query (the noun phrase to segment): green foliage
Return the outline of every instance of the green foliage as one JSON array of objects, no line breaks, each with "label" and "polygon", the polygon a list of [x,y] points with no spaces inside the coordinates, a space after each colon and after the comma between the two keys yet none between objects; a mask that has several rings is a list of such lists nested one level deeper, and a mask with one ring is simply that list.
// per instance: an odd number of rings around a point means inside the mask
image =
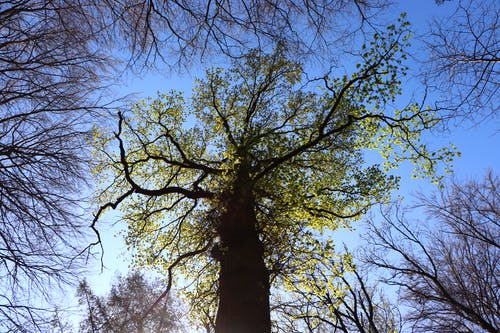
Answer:
[{"label": "green foliage", "polygon": [[[278,47],[273,54],[267,55],[254,51],[228,69],[209,69],[205,78],[196,81],[192,98],[186,101],[178,91],[137,102],[127,116],[120,115],[119,131],[111,135],[96,130],[95,140],[96,174],[110,176],[103,181],[97,200],[102,205],[119,204],[128,227],[126,235],[126,243],[135,253],[135,265],[152,265],[169,274],[175,260],[192,251],[209,248],[217,239],[216,225],[242,169],[249,173],[249,185],[255,198],[259,234],[265,246],[267,264],[275,284],[301,279],[293,279],[314,270],[313,254],[318,253],[326,260],[333,256],[334,246],[325,240],[324,232],[349,226],[375,203],[386,201],[399,180],[386,172],[407,159],[416,165],[415,175],[440,180],[436,172],[438,162],[450,162],[455,153],[447,149],[432,151],[420,141],[422,133],[436,125],[440,120],[428,109],[413,103],[402,109],[395,109],[390,106],[401,91],[401,77],[406,73],[404,48],[408,46],[409,30],[402,18],[399,26],[389,26],[386,34],[375,35],[373,43],[365,47],[356,73],[339,78],[325,78],[323,90],[313,89],[304,83],[301,66],[286,59],[284,50]],[[194,315],[211,315],[215,311],[217,264],[208,251],[197,251],[195,260],[181,260],[174,265],[192,282],[187,290],[198,310]],[[367,165],[362,153],[368,149],[377,149],[385,160],[385,166]]]}]

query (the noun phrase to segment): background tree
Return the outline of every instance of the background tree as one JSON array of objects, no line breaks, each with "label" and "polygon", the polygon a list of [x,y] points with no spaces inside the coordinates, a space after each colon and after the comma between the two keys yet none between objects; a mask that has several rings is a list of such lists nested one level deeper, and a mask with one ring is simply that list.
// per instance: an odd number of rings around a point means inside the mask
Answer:
[{"label": "background tree", "polygon": [[[1,329],[28,329],[29,322],[41,329],[41,322],[47,323],[42,309],[30,305],[34,290],[44,293],[49,282],[68,280],[78,252],[74,240],[82,234],[80,215],[81,191],[85,175],[86,144],[83,139],[89,121],[95,121],[96,112],[106,107],[100,96],[104,95],[104,70],[118,64],[109,60],[116,50],[128,46],[130,51],[129,64],[153,64],[160,56],[170,65],[177,62],[187,64],[198,56],[203,59],[212,49],[237,57],[237,49],[260,46],[279,40],[290,45],[308,46],[299,38],[306,35],[295,27],[313,28],[311,35],[319,38],[331,26],[330,14],[352,12],[359,13],[360,25],[368,18],[370,10],[381,6],[383,2],[338,2],[338,7],[327,6],[326,2],[315,3],[291,1],[286,4],[268,1],[195,3],[182,1],[163,2],[97,1],[92,0],[75,2],[63,0],[39,1],[0,1],[0,214],[2,221],[0,228],[0,260],[5,283],[0,287],[0,315],[6,320],[0,320]],[[348,25],[340,16],[339,25],[353,27],[352,21]]]},{"label": "background tree", "polygon": [[76,242],[84,233],[81,227],[80,191],[85,179],[85,147],[84,138],[85,124],[102,103],[98,98],[97,89],[101,87],[100,69],[108,64],[107,59],[95,49],[92,23],[79,5],[70,1],[0,1],[0,277],[0,330],[6,332],[35,332],[47,324],[46,312],[35,299],[40,294],[48,296],[47,290],[53,289],[55,283],[68,281],[78,262],[74,259],[80,250]]},{"label": "background tree", "polygon": [[55,308],[53,317],[51,321],[51,325],[50,330],[51,333],[69,333],[74,331],[74,328],[71,322],[72,321],[67,319],[69,318],[64,318],[64,315],[61,315],[61,311],[57,307]]},{"label": "background tree", "polygon": [[180,312],[177,304],[170,297],[162,299],[153,310],[148,311],[157,296],[163,292],[163,286],[160,280],[147,280],[140,272],[132,272],[125,277],[119,276],[107,295],[103,297],[95,295],[86,282],[82,281],[78,289],[79,304],[85,307],[84,319],[80,323],[79,333],[96,333],[100,332],[111,333],[148,333],[177,332],[182,330]]},{"label": "background tree", "polygon": [[402,214],[385,214],[385,225],[379,228],[373,227],[371,246],[378,251],[371,254],[369,261],[373,264],[386,270],[390,273],[386,283],[399,287],[402,299],[412,310],[408,315],[408,319],[414,322],[414,330],[420,332],[498,332],[500,325],[500,273],[500,243],[500,204],[499,179],[490,171],[481,182],[472,181],[462,184],[452,183],[437,195],[420,197],[421,206],[428,215],[429,223],[410,224]]},{"label": "background tree", "polygon": [[[280,48],[270,55],[253,52],[228,70],[216,69],[207,71],[207,79],[197,81],[191,104],[185,103],[180,94],[175,92],[135,104],[131,118],[119,113],[118,131],[111,135],[96,131],[96,173],[103,177],[102,191],[96,195],[103,205],[96,214],[96,221],[106,208],[120,206],[128,223],[127,244],[137,250],[136,263],[159,266],[168,277],[167,291],[171,285],[174,268],[186,273],[193,282],[195,299],[205,311],[212,314],[217,306],[216,332],[270,332],[269,292],[271,284],[279,285],[284,277],[303,274],[312,253],[328,253],[332,248],[316,235],[324,230],[333,230],[357,218],[374,203],[384,200],[397,182],[376,165],[363,168],[362,148],[379,149],[390,167],[405,159],[417,163],[417,174],[433,176],[438,161],[448,161],[454,154],[446,149],[431,153],[424,144],[418,144],[421,132],[439,122],[430,111],[415,104],[396,110],[387,106],[400,91],[398,76],[406,71],[401,63],[402,49],[407,43],[406,22],[401,29],[390,26],[386,35],[377,35],[369,48],[365,48],[356,73],[336,79],[323,78],[324,88],[322,93],[309,90],[301,83],[302,72],[299,64],[287,60]],[[215,290],[218,302],[213,304]]]},{"label": "background tree", "polygon": [[498,35],[500,10],[498,1],[482,1],[461,0],[457,1],[447,1],[446,6],[450,7],[450,13],[447,17],[433,20],[430,29],[430,35],[425,37],[425,43],[430,51],[430,59],[424,69],[424,74],[429,80],[430,89],[440,91],[444,99],[438,102],[436,107],[448,110],[452,117],[461,117],[465,115],[475,121],[479,121],[486,117],[494,117],[498,116],[500,78],[499,74],[500,54],[500,40]]}]

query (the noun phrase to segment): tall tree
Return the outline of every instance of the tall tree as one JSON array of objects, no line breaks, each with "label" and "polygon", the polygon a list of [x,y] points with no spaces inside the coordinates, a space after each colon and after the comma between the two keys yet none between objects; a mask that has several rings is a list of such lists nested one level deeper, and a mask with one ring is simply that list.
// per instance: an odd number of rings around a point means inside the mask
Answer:
[{"label": "tall tree", "polygon": [[389,168],[404,160],[416,162],[418,174],[433,176],[439,161],[449,162],[454,153],[446,149],[434,153],[419,141],[421,133],[439,121],[429,109],[413,104],[401,109],[392,109],[389,105],[400,91],[399,77],[406,71],[401,63],[408,37],[407,24],[402,22],[402,27],[390,26],[386,34],[377,34],[369,47],[364,49],[357,72],[335,79],[325,77],[314,83],[324,83],[323,92],[316,92],[304,85],[300,65],[286,59],[280,46],[270,56],[253,51],[228,70],[218,69],[208,70],[206,79],[198,80],[191,103],[186,103],[180,93],[174,92],[134,104],[130,118],[120,112],[117,132],[110,135],[96,131],[96,173],[102,177],[102,190],[96,195],[102,204],[96,215],[95,223],[106,208],[120,206],[128,223],[127,244],[137,250],[136,263],[163,267],[171,286],[173,270],[179,268],[193,279],[195,298],[207,314],[217,308],[216,332],[269,332],[271,328],[269,298],[271,283],[280,283],[280,276],[301,275],[312,253],[324,253],[331,250],[318,234],[326,230],[333,230],[357,218],[374,203],[385,199],[398,182],[376,165],[364,167],[362,149],[379,149]]},{"label": "tall tree", "polygon": [[402,332],[403,324],[397,304],[391,303],[380,288],[373,285],[373,279],[368,279],[369,271],[365,265],[354,264],[352,254],[347,252],[340,257],[332,257],[327,260],[321,260],[321,264],[316,266],[297,281],[292,280],[288,282],[288,289],[292,291],[291,295],[284,297],[282,303],[275,305],[278,319],[276,324],[278,332],[288,333],[303,332],[363,333],[393,333]]},{"label": "tall tree", "polygon": [[499,178],[490,172],[481,182],[452,183],[436,195],[421,198],[421,207],[428,213],[428,223],[420,222],[420,228],[410,222],[401,214],[386,214],[384,227],[373,227],[371,248],[375,250],[371,255],[369,261],[377,266],[387,270],[390,274],[387,282],[400,288],[401,297],[411,309],[408,319],[414,322],[414,331],[421,332],[498,332],[500,328],[500,264],[500,205]]}]

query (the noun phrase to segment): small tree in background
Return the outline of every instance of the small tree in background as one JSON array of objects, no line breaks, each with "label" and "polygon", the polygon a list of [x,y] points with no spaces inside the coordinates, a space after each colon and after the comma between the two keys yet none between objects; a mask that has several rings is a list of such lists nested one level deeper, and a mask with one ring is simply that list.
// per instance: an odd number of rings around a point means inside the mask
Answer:
[{"label": "small tree in background", "polygon": [[150,309],[154,302],[163,291],[163,286],[159,280],[148,281],[140,272],[132,272],[125,277],[119,276],[108,294],[102,297],[94,294],[86,281],[82,281],[78,289],[79,303],[86,308],[84,318],[80,323],[79,333],[156,333],[179,332],[183,330],[180,321],[181,317],[178,305],[169,297],[161,299],[154,308]]}]

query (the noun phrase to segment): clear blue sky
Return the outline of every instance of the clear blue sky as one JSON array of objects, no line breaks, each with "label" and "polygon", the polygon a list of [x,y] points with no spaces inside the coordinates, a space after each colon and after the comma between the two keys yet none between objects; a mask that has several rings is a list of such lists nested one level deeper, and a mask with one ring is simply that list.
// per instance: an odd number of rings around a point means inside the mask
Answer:
[{"label": "clear blue sky", "polygon": [[[454,164],[455,175],[459,179],[471,177],[481,177],[486,169],[490,168],[498,172],[500,168],[500,137],[499,133],[500,125],[498,118],[474,127],[468,126],[459,127],[448,133],[438,133],[426,136],[426,140],[438,146],[453,143],[457,146],[462,155]],[[109,290],[112,278],[116,272],[127,273],[127,256],[121,238],[116,236],[120,226],[109,228],[110,224],[117,215],[111,214],[106,214],[103,222],[99,222],[99,229],[102,230],[102,235],[105,252],[104,261],[106,268],[103,273],[99,273],[99,268],[94,269],[95,275],[88,276],[88,280],[94,289],[101,293]],[[164,92],[172,89],[181,90],[189,92],[192,87],[193,77],[202,72],[199,70],[189,75],[179,76],[173,74],[166,76],[147,74],[140,78],[131,74],[125,80],[124,84],[118,88],[117,94],[135,92],[138,98],[156,95],[157,90]],[[452,7],[452,3],[436,6],[434,0],[402,0],[391,15],[395,18],[402,12],[407,12],[408,18],[417,34],[423,31],[434,15],[446,15]],[[397,171],[402,177],[401,190],[397,193],[405,197],[418,190],[427,192],[436,188],[425,180],[415,180],[410,177],[411,168],[404,167]],[[409,81],[404,89],[411,94],[415,88]],[[389,17],[387,24],[392,23]]]}]

